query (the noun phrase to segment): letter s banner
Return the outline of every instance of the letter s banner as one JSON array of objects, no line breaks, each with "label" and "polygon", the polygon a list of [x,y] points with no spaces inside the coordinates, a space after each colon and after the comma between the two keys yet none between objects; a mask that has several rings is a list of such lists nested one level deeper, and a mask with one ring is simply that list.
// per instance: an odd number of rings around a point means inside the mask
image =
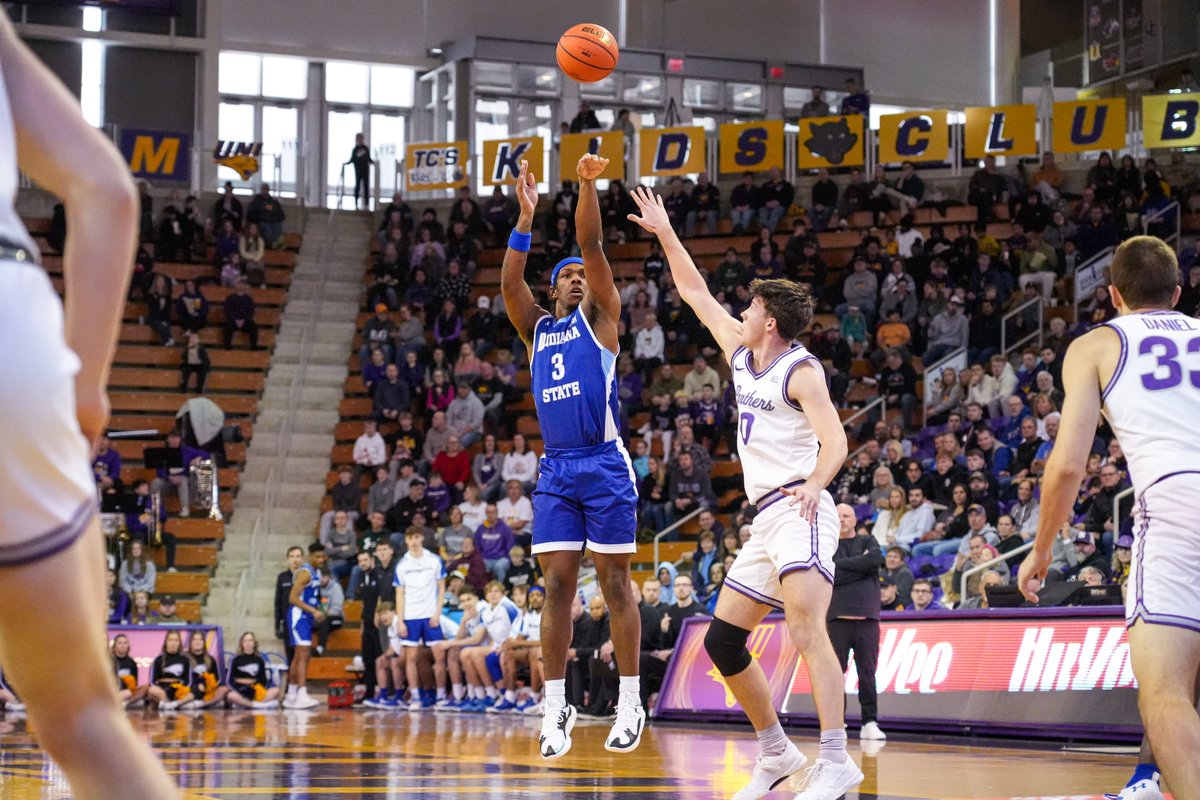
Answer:
[{"label": "letter s banner", "polygon": [[1200,95],[1189,93],[1162,95],[1146,95],[1142,97],[1144,146],[1152,148],[1175,148],[1200,146],[1200,125],[1197,120],[1200,113]]},{"label": "letter s banner", "polygon": [[640,174],[660,176],[682,175],[706,171],[706,139],[704,127],[696,126],[639,130],[640,154]]},{"label": "letter s banner", "polygon": [[979,159],[989,155],[1000,156],[1016,156],[1036,154],[1038,150],[1036,138],[1037,122],[1037,110],[1034,104],[1019,104],[987,107],[970,107],[965,110],[965,156],[969,159]]},{"label": "letter s banner", "polygon": [[[1016,616],[1010,611],[932,611],[921,614],[883,612],[876,677],[880,718],[903,727],[986,730],[1012,728],[1052,735],[1084,732],[1101,738],[1137,741],[1141,734],[1136,688],[1123,616],[1119,609],[1038,610]],[[662,718],[719,720],[742,715],[702,647],[708,621],[698,617],[686,621],[665,678],[655,715]],[[766,627],[785,624],[781,614],[769,614],[752,634],[749,646],[767,677],[775,707],[790,725],[815,721],[816,714],[806,667],[786,637],[767,637]],[[857,671],[852,662],[846,672],[847,719],[860,720]]]},{"label": "letter s banner", "polygon": [[1053,109],[1053,150],[1058,153],[1104,150],[1116,151],[1126,146],[1126,105],[1124,96],[1104,99],[1055,102]]},{"label": "letter s banner", "polygon": [[520,160],[527,160],[536,177],[540,180],[545,180],[546,173],[543,140],[540,136],[487,141],[483,142],[483,160],[482,167],[483,181],[485,185],[515,184],[519,171]]},{"label": "letter s banner", "polygon": [[461,140],[450,142],[420,143],[411,143],[406,146],[405,169],[405,188],[410,191],[418,191],[430,189],[453,188],[468,185],[468,172],[469,152],[466,141]]},{"label": "letter s banner", "polygon": [[782,120],[722,124],[719,129],[720,173],[741,173],[747,171],[767,171],[773,167],[784,168],[784,125]]},{"label": "letter s banner", "polygon": [[949,152],[949,129],[947,123],[947,112],[943,110],[929,110],[882,116],[880,120],[879,137],[879,163],[895,163],[907,160],[915,162],[938,162],[947,160]]},{"label": "letter s banner", "polygon": [[184,133],[131,129],[120,129],[119,148],[131,170],[134,177],[157,180],[186,181],[190,179],[191,153],[189,136]]},{"label": "letter s banner", "polygon": [[560,148],[560,180],[578,180],[576,169],[579,159],[587,152],[609,159],[609,163],[599,178],[609,180],[623,180],[625,176],[625,134],[621,131],[609,131],[572,134],[565,134],[561,137]]}]

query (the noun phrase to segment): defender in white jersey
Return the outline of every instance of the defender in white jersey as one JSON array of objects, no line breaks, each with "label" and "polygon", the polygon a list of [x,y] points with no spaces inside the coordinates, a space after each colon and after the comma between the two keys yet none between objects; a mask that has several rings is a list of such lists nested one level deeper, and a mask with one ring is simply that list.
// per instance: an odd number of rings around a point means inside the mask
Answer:
[{"label": "defender in white jersey", "polygon": [[[104,431],[109,411],[106,389],[136,247],[138,203],[127,165],[109,141],[83,119],[77,101],[19,39],[6,14],[0,12],[0,484],[3,503],[0,526],[0,656],[8,678],[21,694],[39,741],[64,771],[75,798],[174,798],[177,794],[163,767],[134,732],[119,705],[101,616],[94,601],[105,592],[95,485],[88,466],[90,449]],[[63,202],[71,222],[62,261],[67,296],[65,312],[15,209],[18,169]],[[64,641],[72,642],[72,679],[66,682],[46,664],[45,654],[60,650]],[[46,588],[65,575],[71,575],[71,588],[52,606],[43,602]]]},{"label": "defender in white jersey", "polygon": [[756,800],[779,787],[807,761],[780,727],[765,675],[746,647],[749,635],[770,609],[784,610],[790,634],[808,670],[821,726],[820,748],[815,764],[808,769],[801,800],[835,800],[860,783],[864,775],[846,754],[843,674],[829,639],[825,619],[832,591],[833,561],[839,527],[834,501],[825,488],[842,466],[848,447],[838,414],[830,398],[819,362],[794,342],[812,318],[810,287],[784,280],[754,281],[751,285],[752,303],[739,320],[729,315],[709,293],[706,283],[672,228],[661,198],[640,187],[633,195],[642,215],[629,218],[659,237],[682,299],[692,308],[730,360],[738,404],[738,448],[748,496],[758,506],[751,536],[729,571],[711,623],[705,641],[706,651],[753,724],[759,738],[759,753],[750,783],[733,797],[737,800]]},{"label": "defender in white jersey", "polygon": [[1200,716],[1196,711],[1196,683],[1200,665],[1200,466],[1200,321],[1172,311],[1181,294],[1176,254],[1161,240],[1147,236],[1130,238],[1116,250],[1110,270],[1110,294],[1119,313],[1118,318],[1085,334],[1072,344],[1062,366],[1065,397],[1059,433],[1043,477],[1040,520],[1034,548],[1021,566],[1017,585],[1034,603],[1051,562],[1053,538],[1069,517],[1102,412],[1125,452],[1135,496],[1133,559],[1127,586],[1126,612],[1133,669],[1139,685],[1139,706],[1153,752],[1176,798],[1200,798]]}]

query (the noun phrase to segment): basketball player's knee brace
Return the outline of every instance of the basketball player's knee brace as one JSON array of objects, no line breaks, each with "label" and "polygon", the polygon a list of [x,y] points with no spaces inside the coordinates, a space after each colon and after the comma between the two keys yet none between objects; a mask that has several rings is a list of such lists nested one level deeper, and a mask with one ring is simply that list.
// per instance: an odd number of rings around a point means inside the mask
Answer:
[{"label": "basketball player's knee brace", "polygon": [[705,649],[716,668],[723,677],[731,677],[741,673],[752,663],[752,657],[746,646],[751,631],[736,626],[715,617],[710,624],[704,641]]}]

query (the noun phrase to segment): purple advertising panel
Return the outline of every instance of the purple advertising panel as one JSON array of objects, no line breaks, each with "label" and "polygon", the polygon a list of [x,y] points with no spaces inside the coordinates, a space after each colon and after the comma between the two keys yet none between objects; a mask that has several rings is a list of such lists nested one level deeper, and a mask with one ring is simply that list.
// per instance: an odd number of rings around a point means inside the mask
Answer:
[{"label": "purple advertising panel", "polygon": [[151,664],[162,651],[166,634],[171,631],[179,631],[183,639],[183,647],[187,648],[188,638],[193,631],[202,631],[205,636],[207,650],[223,668],[225,664],[222,631],[220,627],[200,625],[183,626],[109,626],[107,630],[110,649],[113,640],[119,633],[127,636],[130,643],[130,656],[138,666],[138,685],[149,683]]},{"label": "purple advertising panel", "polygon": [[[1123,618],[1119,615],[1064,609],[1053,612],[957,612],[932,615],[884,614],[876,678],[880,720],[898,728],[986,730],[1127,739],[1141,736],[1136,690]],[[686,622],[655,713],[664,717],[720,717],[741,712],[702,647],[708,621],[699,619]],[[766,640],[755,654],[769,679],[778,711],[790,722],[810,722],[816,719],[807,672],[788,639],[782,615],[772,614],[752,633],[751,642]],[[846,676],[847,719],[860,720],[856,671],[852,660]],[[775,628],[774,635],[759,632]]]}]

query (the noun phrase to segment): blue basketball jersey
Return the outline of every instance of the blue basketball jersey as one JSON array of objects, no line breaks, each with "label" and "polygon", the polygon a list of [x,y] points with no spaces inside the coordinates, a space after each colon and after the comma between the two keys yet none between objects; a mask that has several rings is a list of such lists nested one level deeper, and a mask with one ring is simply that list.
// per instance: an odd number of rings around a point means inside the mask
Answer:
[{"label": "blue basketball jersey", "polygon": [[309,581],[303,589],[300,598],[301,602],[313,607],[319,607],[320,603],[320,571],[305,562],[299,569],[308,573],[310,577]]},{"label": "blue basketball jersey", "polygon": [[619,439],[617,421],[619,412],[615,373],[616,355],[600,345],[580,307],[559,320],[545,315],[535,324],[531,365],[533,394],[545,447],[551,450],[583,449]]}]

